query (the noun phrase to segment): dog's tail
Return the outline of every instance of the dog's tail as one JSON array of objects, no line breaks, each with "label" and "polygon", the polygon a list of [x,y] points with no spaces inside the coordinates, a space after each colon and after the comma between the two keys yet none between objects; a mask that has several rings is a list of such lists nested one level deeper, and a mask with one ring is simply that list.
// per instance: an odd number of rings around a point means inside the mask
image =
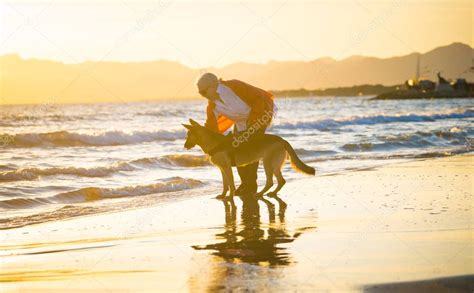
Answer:
[{"label": "dog's tail", "polygon": [[313,167],[307,165],[303,162],[300,160],[292,146],[285,140],[283,139],[284,146],[290,157],[291,162],[291,166],[292,166],[294,170],[302,172],[309,175],[315,175],[316,171]]}]

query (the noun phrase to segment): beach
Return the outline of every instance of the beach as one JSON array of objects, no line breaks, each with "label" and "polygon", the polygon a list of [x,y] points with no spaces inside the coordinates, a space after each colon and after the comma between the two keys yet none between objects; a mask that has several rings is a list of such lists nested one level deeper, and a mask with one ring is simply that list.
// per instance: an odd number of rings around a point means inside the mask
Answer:
[{"label": "beach", "polygon": [[[1,230],[1,261],[0,286],[3,292],[63,292],[108,291],[112,292],[238,291],[376,291],[389,285],[392,290],[437,284],[439,288],[456,292],[472,291],[474,270],[473,203],[474,156],[466,154],[441,158],[419,159],[356,170],[349,170],[293,180],[284,187],[278,199],[265,197],[262,201],[244,197],[225,202],[213,198],[219,191],[216,187],[202,186],[192,197],[180,196],[157,205],[148,205]],[[440,282],[448,277],[458,277],[450,281]]]},{"label": "beach", "polygon": [[474,49],[472,43],[472,1],[259,1],[52,1],[1,1],[0,92],[0,293],[172,292],[474,292]]}]

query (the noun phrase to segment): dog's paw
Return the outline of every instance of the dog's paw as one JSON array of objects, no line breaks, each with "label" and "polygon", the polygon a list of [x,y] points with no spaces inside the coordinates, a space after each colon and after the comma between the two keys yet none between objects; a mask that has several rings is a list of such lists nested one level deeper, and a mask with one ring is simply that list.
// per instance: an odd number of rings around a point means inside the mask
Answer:
[{"label": "dog's paw", "polygon": [[223,200],[227,197],[225,195],[221,194],[220,194],[216,196],[215,199]]},{"label": "dog's paw", "polygon": [[266,196],[271,197],[276,197],[277,195],[277,193],[275,192],[270,192],[266,194]]}]

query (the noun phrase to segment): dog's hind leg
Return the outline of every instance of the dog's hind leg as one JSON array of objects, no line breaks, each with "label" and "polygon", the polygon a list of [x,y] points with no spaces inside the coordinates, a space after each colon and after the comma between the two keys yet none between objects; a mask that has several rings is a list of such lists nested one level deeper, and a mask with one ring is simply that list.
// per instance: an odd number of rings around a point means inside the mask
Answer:
[{"label": "dog's hind leg", "polygon": [[273,186],[273,171],[271,157],[267,157],[269,158],[264,158],[263,163],[266,176],[266,183],[264,187],[261,191],[256,194],[257,197],[260,197]]},{"label": "dog's hind leg", "polygon": [[283,150],[283,151],[279,153],[278,157],[275,158],[273,166],[273,174],[274,172],[278,184],[274,191],[268,193],[267,195],[272,197],[276,196],[278,192],[279,192],[286,182],[282,175],[281,169],[284,164],[286,160],[287,154],[287,152]]},{"label": "dog's hind leg", "polygon": [[267,195],[272,197],[277,195],[277,194],[285,184],[286,182],[282,175],[281,170],[279,170],[275,172],[275,176],[277,179],[278,184],[274,191],[268,193]]}]

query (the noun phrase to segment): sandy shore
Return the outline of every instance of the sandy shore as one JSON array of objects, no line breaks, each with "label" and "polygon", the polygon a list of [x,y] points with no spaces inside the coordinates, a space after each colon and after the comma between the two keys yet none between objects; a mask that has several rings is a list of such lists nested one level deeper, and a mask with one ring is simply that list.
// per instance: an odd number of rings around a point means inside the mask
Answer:
[{"label": "sandy shore", "polygon": [[[411,289],[435,282],[440,283],[439,278],[462,276],[443,283],[443,289],[466,291],[474,273],[473,208],[474,156],[466,155],[437,159],[423,160],[385,166],[380,168],[328,176],[322,176],[290,182],[282,191],[279,199],[256,200],[235,198],[234,205],[211,199],[216,194],[208,194],[181,201],[120,212],[80,217],[58,222],[52,222],[1,231],[1,261],[0,286],[3,292],[71,292],[94,291],[126,292],[149,291],[194,291],[242,289],[272,291],[313,291],[318,290],[351,291],[386,289]],[[436,281],[413,282],[432,279]]]}]

